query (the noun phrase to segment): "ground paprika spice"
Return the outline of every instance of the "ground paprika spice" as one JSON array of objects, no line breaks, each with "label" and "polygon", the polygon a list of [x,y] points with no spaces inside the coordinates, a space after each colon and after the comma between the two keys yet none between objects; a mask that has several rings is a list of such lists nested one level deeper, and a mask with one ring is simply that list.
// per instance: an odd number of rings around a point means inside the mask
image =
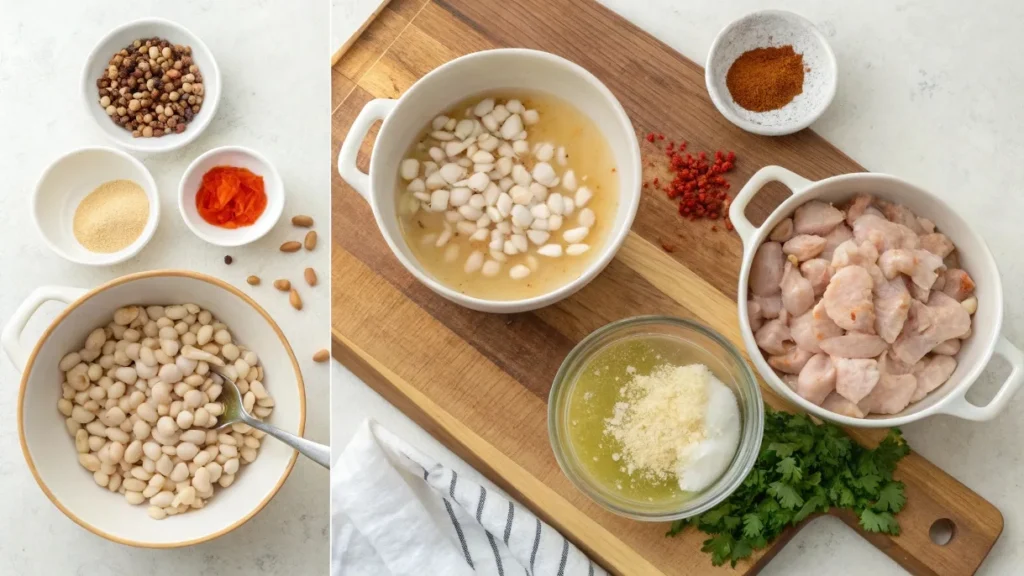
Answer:
[{"label": "ground paprika spice", "polygon": [[802,55],[795,52],[791,44],[787,46],[759,48],[745,52],[730,67],[726,76],[726,85],[734,101],[743,108],[755,112],[764,112],[782,108],[802,92],[805,70]]}]

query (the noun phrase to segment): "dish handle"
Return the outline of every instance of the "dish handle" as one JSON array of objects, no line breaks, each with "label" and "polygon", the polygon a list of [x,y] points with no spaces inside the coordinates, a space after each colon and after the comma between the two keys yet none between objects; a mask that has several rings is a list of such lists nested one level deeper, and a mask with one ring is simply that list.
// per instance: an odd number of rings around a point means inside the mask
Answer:
[{"label": "dish handle", "polygon": [[750,242],[759,228],[752,225],[745,215],[746,208],[757,192],[770,182],[779,182],[790,188],[794,195],[798,195],[813,183],[813,182],[787,169],[772,164],[759,169],[748,181],[730,204],[729,215],[730,221],[743,242],[745,249],[749,247]]},{"label": "dish handle", "polygon": [[21,345],[20,339],[28,322],[40,307],[47,302],[54,301],[69,305],[87,292],[83,289],[57,286],[41,286],[33,291],[20,305],[4,327],[0,337],[0,345],[9,359],[19,372],[23,372],[27,363],[28,353]]},{"label": "dish handle", "polygon": [[360,146],[374,123],[387,117],[397,104],[397,100],[391,99],[374,99],[367,103],[357,116],[344,139],[339,153],[337,167],[340,175],[348,184],[366,200],[370,202],[370,184],[369,175],[360,170],[357,166],[357,159]]},{"label": "dish handle", "polygon": [[1012,367],[1009,375],[989,403],[984,406],[978,406],[966,400],[966,394],[974,384],[966,388],[963,392],[939,409],[940,412],[973,421],[987,421],[996,417],[1007,405],[1014,395],[1024,382],[1024,353],[1001,335],[996,344],[994,352],[1005,359]]}]

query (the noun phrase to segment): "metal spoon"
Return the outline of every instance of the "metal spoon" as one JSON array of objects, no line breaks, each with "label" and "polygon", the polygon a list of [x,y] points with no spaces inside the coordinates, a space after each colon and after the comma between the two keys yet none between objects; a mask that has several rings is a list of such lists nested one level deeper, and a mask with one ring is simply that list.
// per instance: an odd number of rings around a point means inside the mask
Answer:
[{"label": "metal spoon", "polygon": [[224,404],[224,411],[217,429],[219,430],[239,422],[246,424],[278,439],[325,468],[330,468],[330,447],[303,438],[284,431],[261,421],[255,418],[244,409],[242,396],[236,384],[219,367],[211,365],[211,370],[223,379],[222,392],[218,400]]}]

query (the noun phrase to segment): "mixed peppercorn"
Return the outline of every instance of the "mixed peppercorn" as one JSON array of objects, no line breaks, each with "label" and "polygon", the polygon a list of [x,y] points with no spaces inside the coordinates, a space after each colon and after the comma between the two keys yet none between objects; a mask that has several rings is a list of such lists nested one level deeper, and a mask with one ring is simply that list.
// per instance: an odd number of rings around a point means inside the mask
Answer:
[{"label": "mixed peppercorn", "polygon": [[[695,156],[686,150],[687,142],[681,140],[678,144],[670,139],[665,146],[664,150],[672,177],[671,181],[662,181],[658,176],[643,184],[644,188],[650,188],[662,190],[672,199],[679,201],[678,210],[680,215],[692,220],[705,219],[715,220],[724,219],[726,230],[734,229],[726,214],[732,199],[726,194],[731,184],[722,176],[734,168],[735,152],[716,151],[712,159],[708,159],[708,153],[701,151]],[[646,140],[651,143],[659,144],[665,141],[665,135],[651,132],[646,135]],[[712,226],[712,230],[717,230],[717,226]]]}]

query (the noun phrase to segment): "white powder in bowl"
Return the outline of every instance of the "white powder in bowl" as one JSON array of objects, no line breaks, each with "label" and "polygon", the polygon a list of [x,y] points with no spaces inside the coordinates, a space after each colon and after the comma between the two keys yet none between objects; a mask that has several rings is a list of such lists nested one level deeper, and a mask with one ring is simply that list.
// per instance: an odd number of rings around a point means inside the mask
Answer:
[{"label": "white powder in bowl", "polygon": [[694,364],[686,366],[662,365],[646,375],[634,375],[620,391],[622,399],[614,405],[613,417],[606,419],[604,432],[617,440],[622,447],[620,457],[630,475],[636,474],[650,481],[665,481],[674,475],[683,491],[701,491],[718,479],[730,463],[738,445],[740,432],[740,413],[733,392],[713,375],[705,365]]}]

